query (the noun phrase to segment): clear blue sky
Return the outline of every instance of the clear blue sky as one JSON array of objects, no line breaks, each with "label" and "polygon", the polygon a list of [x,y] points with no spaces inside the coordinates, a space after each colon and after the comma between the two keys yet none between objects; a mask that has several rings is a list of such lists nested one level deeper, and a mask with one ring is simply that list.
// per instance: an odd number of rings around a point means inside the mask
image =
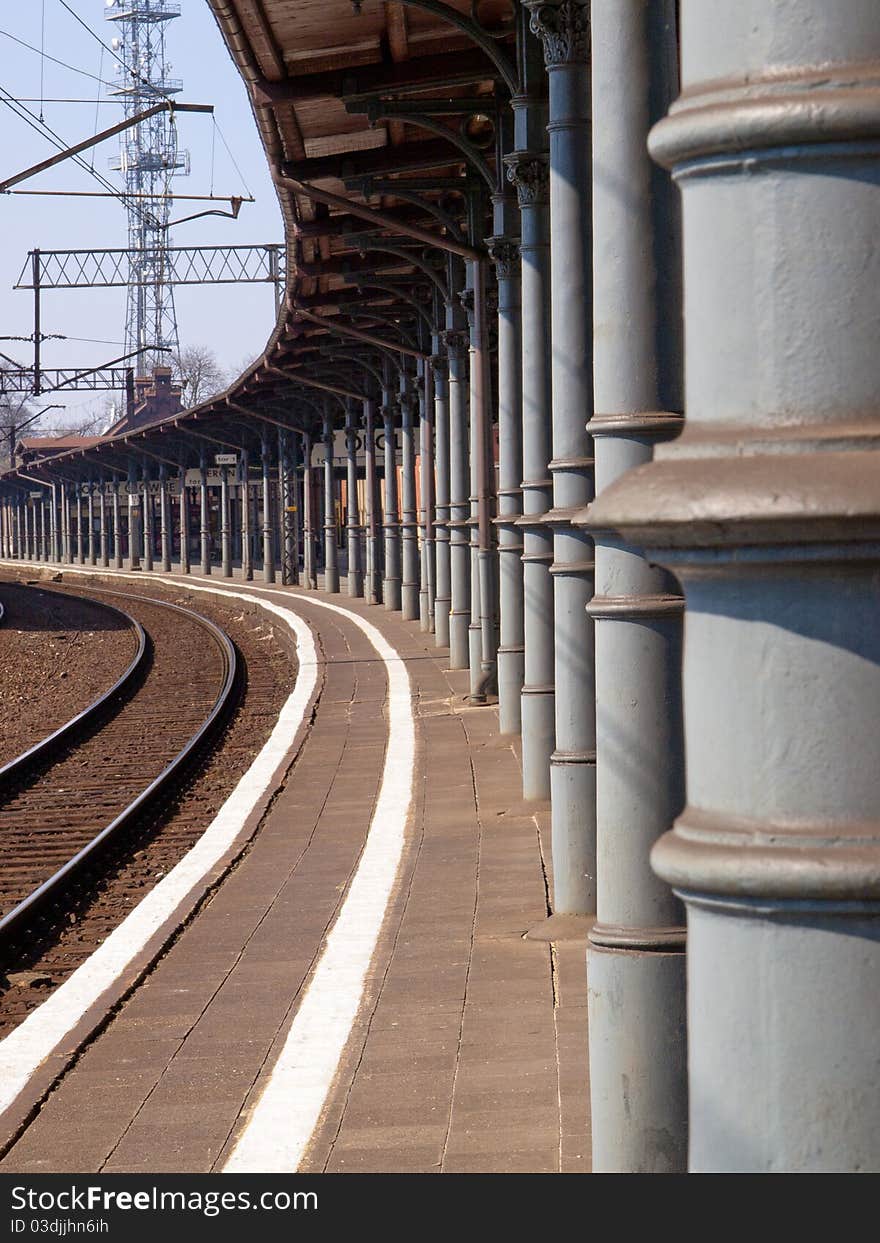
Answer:
[{"label": "clear blue sky", "polygon": [[[214,143],[214,193],[255,195],[256,203],[243,205],[238,221],[209,217],[181,225],[172,232],[174,245],[203,245],[282,242],[283,232],[277,201],[243,84],[226,50],[206,0],[182,0],[182,16],[169,23],[167,36],[170,76],[184,79],[180,101],[214,104],[216,119],[242,175],[236,171],[217,133]],[[117,199],[46,198],[8,195],[0,196],[0,335],[28,335],[32,332],[33,298],[28,292],[12,290],[29,250],[126,246],[126,213]],[[0,33],[0,86],[39,115],[41,105],[45,122],[70,145],[122,118],[119,103],[55,103],[55,98],[108,99],[109,88],[31,52]],[[274,302],[270,285],[177,287],[176,300],[181,345],[209,345],[224,368],[235,368],[259,354],[274,324]],[[122,353],[126,291],[118,290],[53,290],[42,295],[43,331],[96,340],[44,342],[43,366],[95,366]],[[115,77],[112,57],[92,38],[56,0],[8,0],[0,6],[0,29],[74,67],[110,81]],[[0,103],[0,180],[54,153],[55,148]],[[191,174],[173,179],[178,193],[208,194],[211,181],[212,123],[210,117],[179,115],[179,145],[191,151]],[[20,186],[31,189],[98,190],[102,187],[70,160]],[[51,411],[51,420],[74,420],[103,400],[105,394],[67,393],[41,398],[35,405],[65,402],[67,411]],[[70,6],[108,45],[116,28],[105,19],[105,0],[67,0]],[[95,168],[116,185],[122,182],[107,165],[119,146],[116,138],[94,149]],[[32,345],[0,341],[1,352],[30,364]],[[172,209],[177,216],[212,205],[183,202]]]}]

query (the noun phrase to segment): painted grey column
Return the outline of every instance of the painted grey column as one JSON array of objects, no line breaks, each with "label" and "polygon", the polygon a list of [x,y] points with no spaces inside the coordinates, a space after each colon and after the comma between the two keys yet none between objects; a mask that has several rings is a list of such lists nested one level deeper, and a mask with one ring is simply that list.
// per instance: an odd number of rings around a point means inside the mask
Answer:
[{"label": "painted grey column", "polygon": [[221,572],[223,577],[232,578],[232,561],[230,499],[228,473],[228,466],[221,466],[221,483],[220,498]]},{"label": "painted grey column", "polygon": [[121,511],[119,490],[122,483],[118,476],[114,475],[113,482],[112,505],[113,541],[114,549],[114,568],[121,569],[123,565],[121,523]]},{"label": "painted grey column", "polygon": [[304,472],[303,479],[304,535],[304,587],[317,589],[317,578],[315,557],[314,507],[312,461],[312,442],[310,434],[304,434],[303,439]]},{"label": "painted grey column", "polygon": [[[77,485],[75,493],[76,497],[76,558],[79,565],[86,565],[86,541],[89,533],[83,531],[83,511],[81,485]],[[87,509],[91,506],[93,511],[93,504],[92,496],[94,485],[90,480]],[[93,513],[90,526],[93,524]]]},{"label": "painted grey column", "polygon": [[163,463],[159,468],[159,485],[160,537],[161,568],[164,573],[170,572],[171,566],[171,529],[167,469]]},{"label": "painted grey column", "polygon": [[879,88],[871,67],[880,59],[878,6],[861,0],[829,7],[823,2],[684,0],[682,7],[682,95],[650,137],[654,158],[674,171],[683,195],[687,420],[681,438],[656,450],[655,462],[625,475],[599,500],[594,517],[639,544],[683,581],[687,603],[683,682],[687,769],[685,810],[653,852],[654,866],[687,903],[690,1166],[695,1171],[880,1171],[880,1082],[877,1075],[877,1034],[880,1024],[880,739],[875,723],[880,690],[880,636],[876,624],[880,521],[874,464],[880,372],[880,286],[877,241]]},{"label": "painted grey column", "polygon": [[415,459],[413,417],[414,410],[410,376],[402,369],[400,378],[401,442],[401,560],[402,567],[401,602],[402,617],[406,620],[417,620],[419,616],[419,557],[416,500]]},{"label": "painted grey column", "polygon": [[276,579],[272,517],[271,478],[271,462],[268,438],[264,436],[261,445],[262,489],[263,493],[262,516],[263,578],[266,583],[274,583]]},{"label": "painted grey column", "polygon": [[61,561],[61,546],[58,495],[58,486],[54,482],[50,484],[49,497],[49,535],[47,560],[57,564]]},{"label": "painted grey column", "polygon": [[386,368],[386,382],[383,386],[383,404],[382,409],[384,432],[384,510],[383,523],[385,535],[385,547],[383,593],[384,607],[389,610],[401,610],[401,565],[400,528],[398,506],[396,436],[394,424],[394,410]]},{"label": "painted grey column", "polygon": [[248,450],[243,448],[240,459],[241,532],[241,546],[242,576],[245,581],[253,581],[253,566],[251,528],[251,499],[250,476],[250,463]]},{"label": "painted grey column", "polygon": [[[553,585],[550,570],[553,559],[553,535],[543,518],[552,506],[552,481],[549,474],[551,446],[550,244],[549,239],[549,160],[547,154],[524,149],[505,158],[509,178],[517,188],[521,225],[521,314],[523,454],[522,501],[523,515],[518,524],[523,537],[524,645],[524,681],[521,703],[523,798],[543,800],[550,798],[550,761],[555,739]],[[541,117],[539,108],[531,104],[529,120],[533,128]]]},{"label": "painted grey column", "polygon": [[482,610],[479,550],[480,424],[483,416],[482,367],[475,313],[475,289],[477,265],[470,261],[466,265],[470,286],[461,292],[460,301],[467,314],[468,326],[468,404],[469,418],[467,456],[468,464],[468,511],[467,526],[470,591],[470,611],[467,637],[468,643],[469,700],[472,704],[484,704],[486,700],[486,688],[483,684],[482,671]]},{"label": "painted grey column", "polygon": [[500,643],[497,654],[499,725],[501,733],[519,733],[521,726],[521,704],[525,659],[522,536],[517,523],[522,511],[522,366],[521,343],[520,258],[518,240],[497,236],[488,239],[489,250],[496,267],[498,286],[498,415],[499,437],[498,512],[497,520],[500,597]]},{"label": "painted grey column", "polygon": [[450,668],[469,669],[469,629],[471,617],[471,587],[470,542],[468,523],[470,510],[467,395],[466,390],[466,364],[467,334],[457,329],[449,329],[443,334],[449,363],[449,445],[450,505],[449,509],[451,605],[449,615]]},{"label": "painted grey column", "polygon": [[339,577],[337,547],[337,532],[335,512],[334,438],[332,420],[328,414],[323,417],[324,463],[324,588],[327,592],[339,593]]},{"label": "painted grey column", "polygon": [[154,511],[153,498],[150,488],[150,478],[148,468],[143,468],[142,475],[144,491],[143,496],[143,564],[145,570],[151,572],[153,568],[153,550],[154,546],[153,533]]},{"label": "painted grey column", "polygon": [[70,497],[70,487],[64,482],[61,486],[62,547],[62,556],[65,563],[72,564],[74,560]]},{"label": "painted grey column", "polygon": [[56,559],[59,563],[70,561],[69,550],[70,545],[69,536],[69,513],[67,501],[67,485],[63,482],[59,482],[56,491],[57,517],[57,554]]},{"label": "painted grey column", "polygon": [[95,526],[94,497],[94,485],[90,483],[87,501],[87,527],[85,545],[83,539],[81,525],[82,517],[80,505],[78,501],[77,523],[78,527],[79,557],[80,565],[85,563],[85,553],[87,548],[88,564],[93,567],[96,563]]},{"label": "painted grey column", "polygon": [[41,524],[42,560],[49,563],[52,559],[52,536],[54,525],[54,517],[51,491],[49,491],[41,504]]},{"label": "painted grey column", "polygon": [[[589,5],[578,0],[551,3],[529,0],[531,28],[542,40],[549,77],[552,392],[553,506],[549,519],[554,531],[555,741],[550,770],[554,916],[586,915],[595,910],[596,888],[595,801],[595,711],[593,622],[585,610],[593,594],[593,549],[589,534],[571,524],[571,517],[593,498],[592,445],[584,426],[592,411],[592,321],[591,258]],[[549,922],[546,935],[553,935],[559,920]]]},{"label": "painted grey column", "polygon": [[382,583],[379,496],[376,461],[375,402],[367,398],[363,404],[365,468],[366,575],[365,580],[365,597],[368,604],[379,604],[382,599]]},{"label": "painted grey column", "polygon": [[421,628],[426,634],[434,631],[434,603],[436,592],[435,511],[434,416],[434,380],[431,359],[419,361],[419,455],[420,477],[420,572],[419,615]]},{"label": "painted grey column", "polygon": [[35,549],[35,542],[34,529],[35,523],[32,503],[29,498],[26,498],[24,504],[25,551],[26,558],[29,560],[36,560]]},{"label": "painted grey column", "polygon": [[430,364],[434,382],[435,450],[435,578],[434,623],[435,639],[437,647],[448,647],[450,642],[449,625],[451,602],[450,537],[449,525],[450,507],[450,455],[448,377],[448,361],[445,354],[439,352],[440,338],[438,334]]},{"label": "painted grey column", "polygon": [[182,466],[179,472],[180,491],[179,498],[180,555],[180,573],[187,574],[191,573],[189,514],[189,493],[186,483],[186,467]]},{"label": "painted grey column", "polygon": [[[596,594],[588,609],[594,620],[596,649],[598,918],[588,937],[590,1071],[593,1167],[596,1172],[683,1172],[687,1165],[687,1097],[684,916],[680,903],[649,867],[650,849],[683,808],[684,764],[680,684],[683,599],[671,574],[650,565],[640,550],[595,527]],[[647,133],[669,106],[677,83],[675,0],[592,0],[594,295],[594,380],[596,412],[589,426],[594,438],[597,496],[627,470],[652,460],[653,443],[679,433],[682,419],[678,221],[672,181],[649,161]]]},{"label": "painted grey column", "polygon": [[26,534],[25,527],[27,510],[23,499],[19,499],[15,509],[15,556],[20,559],[26,557]]},{"label": "painted grey column", "polygon": [[203,451],[200,455],[200,463],[199,496],[200,508],[199,512],[200,524],[199,532],[200,538],[200,574],[205,575],[211,575],[210,534],[210,516],[208,496],[207,473],[207,457]]},{"label": "painted grey column", "polygon": [[294,580],[292,560],[293,536],[292,520],[294,516],[290,511],[293,503],[291,496],[287,433],[279,428],[277,438],[279,488],[280,532],[280,564],[282,585],[290,585]]},{"label": "painted grey column", "polygon": [[361,530],[359,517],[357,456],[358,440],[356,407],[353,399],[348,399],[346,407],[346,419],[345,426],[347,474],[347,508],[346,519],[348,570],[347,577],[348,596],[356,598],[364,595],[364,578],[361,557]]},{"label": "painted grey column", "polygon": [[99,523],[99,548],[100,564],[102,568],[109,568],[109,555],[107,521],[106,488],[106,479],[101,479],[98,486],[99,490],[98,495],[99,503],[98,507]]},{"label": "painted grey column", "polygon": [[128,528],[129,562],[130,569],[138,571],[141,567],[142,530],[141,509],[141,500],[137,481],[136,468],[132,464],[128,471]]}]

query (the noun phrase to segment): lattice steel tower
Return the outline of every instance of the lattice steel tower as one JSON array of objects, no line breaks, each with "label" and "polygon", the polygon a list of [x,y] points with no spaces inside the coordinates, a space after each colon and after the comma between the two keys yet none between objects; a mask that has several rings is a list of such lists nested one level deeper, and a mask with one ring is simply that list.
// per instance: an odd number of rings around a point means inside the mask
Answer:
[{"label": "lattice steel tower", "polygon": [[[178,149],[176,126],[172,114],[164,111],[122,133],[119,156],[111,158],[111,167],[121,172],[126,186],[129,245],[131,252],[125,338],[127,351],[143,347],[167,346],[176,351],[179,345],[173,288],[167,279],[171,178],[178,173],[189,173],[189,153]],[[111,43],[119,58],[113,94],[124,98],[125,117],[132,116],[182,91],[183,81],[169,77],[165,43],[167,24],[181,13],[181,5],[170,0],[106,0],[105,17],[119,29]],[[169,362],[169,355],[151,350],[139,356],[137,369],[148,374],[155,364]]]}]

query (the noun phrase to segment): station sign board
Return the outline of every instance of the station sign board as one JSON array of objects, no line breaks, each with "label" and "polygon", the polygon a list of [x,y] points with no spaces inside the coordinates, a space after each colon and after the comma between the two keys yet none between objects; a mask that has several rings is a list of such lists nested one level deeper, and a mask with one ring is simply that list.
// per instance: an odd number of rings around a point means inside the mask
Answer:
[{"label": "station sign board", "polygon": [[214,455],[214,461],[216,466],[221,467],[236,466],[238,461],[238,456],[234,453],[219,453]]}]

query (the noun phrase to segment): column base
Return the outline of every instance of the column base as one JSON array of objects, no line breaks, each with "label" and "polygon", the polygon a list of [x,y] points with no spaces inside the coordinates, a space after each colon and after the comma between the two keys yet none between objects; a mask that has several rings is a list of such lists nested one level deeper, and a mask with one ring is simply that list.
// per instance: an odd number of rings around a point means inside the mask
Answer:
[{"label": "column base", "polygon": [[454,612],[449,613],[449,645],[450,653],[449,664],[451,669],[467,669],[469,665],[469,634],[470,616],[469,612]]},{"label": "column base", "polygon": [[324,590],[331,594],[338,594],[340,587],[340,580],[338,570],[325,568],[324,577]]},{"label": "column base", "polygon": [[347,576],[347,588],[349,597],[354,598],[358,598],[363,597],[364,591],[363,576],[361,572],[356,572]]},{"label": "column base", "polygon": [[170,558],[165,558],[162,563],[161,569],[163,573],[171,573],[171,563]]},{"label": "column base", "polygon": [[386,609],[390,611],[400,611],[401,607],[401,583],[399,579],[389,579],[387,578],[383,580],[383,602]]},{"label": "column base", "polygon": [[274,568],[265,568],[263,571],[263,580],[265,583],[274,584],[276,580],[276,576]]},{"label": "column base", "polygon": [[499,726],[501,734],[519,734],[521,730],[521,696],[524,679],[524,647],[499,647],[497,654],[497,670],[499,713]]},{"label": "column base", "polygon": [[555,746],[555,698],[553,685],[545,686],[525,686],[522,691],[521,706],[523,798],[530,801],[548,801],[551,793],[550,778],[550,760]]},{"label": "column base", "polygon": [[683,1173],[687,1170],[688,1117],[685,953],[650,950],[618,950],[589,944],[587,953],[588,975],[588,1015],[593,1161],[595,1173]]},{"label": "column base", "polygon": [[597,835],[596,830],[596,766],[594,754],[583,752],[564,752],[556,750],[550,757],[551,833],[553,868],[553,913],[566,914],[591,914],[596,908]]},{"label": "column base", "polygon": [[418,583],[404,582],[401,587],[401,607],[404,620],[414,621],[419,619],[419,588]]},{"label": "column base", "polygon": [[481,705],[487,702],[487,692],[482,667],[482,634],[479,622],[471,621],[468,630],[469,699],[472,704]]}]

